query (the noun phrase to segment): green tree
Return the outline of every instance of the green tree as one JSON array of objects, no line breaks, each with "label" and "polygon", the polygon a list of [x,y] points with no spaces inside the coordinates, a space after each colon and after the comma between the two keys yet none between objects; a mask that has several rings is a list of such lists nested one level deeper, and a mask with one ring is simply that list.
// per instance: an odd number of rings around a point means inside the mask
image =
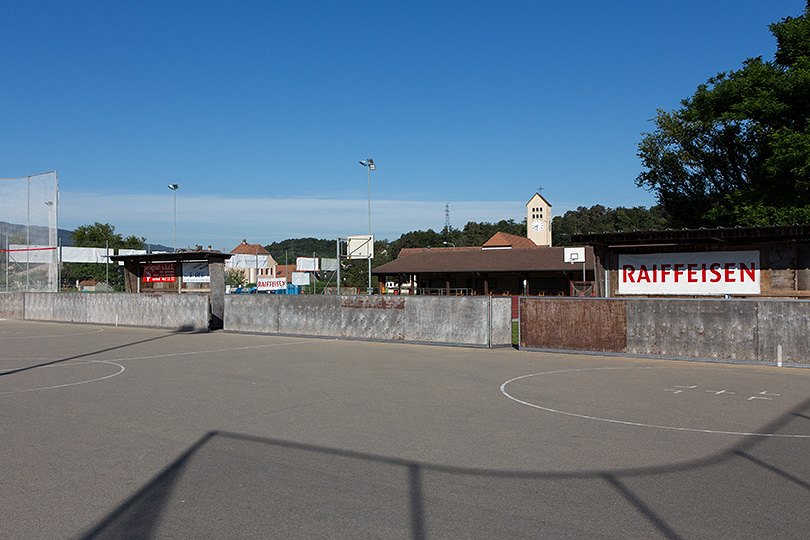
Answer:
[{"label": "green tree", "polygon": [[554,217],[552,221],[552,243],[556,246],[567,246],[572,245],[571,236],[575,234],[641,230],[653,230],[666,228],[669,223],[668,216],[661,206],[656,206],[649,209],[642,207],[627,208],[619,207],[614,209],[604,207],[600,205],[595,205],[589,208],[580,206],[575,210],[567,211],[564,215]]},{"label": "green tree", "polygon": [[638,147],[638,155],[646,169],[636,177],[636,184],[655,193],[658,201],[671,216],[673,225],[686,227],[773,224],[796,219],[806,220],[810,213],[810,70],[810,3],[801,16],[785,18],[769,27],[777,42],[777,50],[773,62],[755,58],[746,60],[741,69],[717,75],[698,87],[693,96],[682,101],[681,108],[668,112],[659,110],[654,121],[656,129],[644,136]]},{"label": "green tree", "polygon": [[[117,249],[143,249],[147,239],[134,236],[123,238],[121,234],[115,233],[115,227],[108,223],[101,223],[97,222],[92,225],[83,225],[76,228],[71,235],[74,246],[103,248],[109,246],[111,252]],[[75,286],[76,282],[91,279],[98,281],[106,281],[109,275],[109,282],[111,289],[120,291],[124,289],[124,275],[123,270],[118,264],[82,263],[63,263],[62,268],[62,285],[68,287]]]},{"label": "green tree", "polygon": [[234,268],[230,268],[225,270],[225,284],[238,287],[242,286],[247,282],[244,270]]},{"label": "green tree", "polygon": [[142,249],[146,242],[146,238],[139,238],[134,236],[130,236],[124,239],[121,234],[115,233],[115,227],[108,223],[101,223],[97,222],[92,225],[83,225],[76,228],[71,235],[74,246],[81,247],[105,247],[108,242],[111,249]]},{"label": "green tree", "polygon": [[288,239],[280,242],[275,242],[264,246],[278,264],[295,264],[296,257],[311,257],[336,258],[336,244],[335,240],[318,239],[309,237],[309,238]]}]

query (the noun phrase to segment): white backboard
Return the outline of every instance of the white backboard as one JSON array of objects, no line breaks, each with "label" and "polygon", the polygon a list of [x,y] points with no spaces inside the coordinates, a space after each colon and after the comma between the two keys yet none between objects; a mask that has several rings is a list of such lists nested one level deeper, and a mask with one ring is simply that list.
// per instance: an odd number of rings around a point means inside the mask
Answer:
[{"label": "white backboard", "polygon": [[374,249],[373,247],[374,239],[373,235],[356,235],[347,237],[347,254],[349,259],[372,259],[374,256]]},{"label": "white backboard", "polygon": [[569,263],[583,263],[585,260],[585,247],[564,247],[564,262]]}]

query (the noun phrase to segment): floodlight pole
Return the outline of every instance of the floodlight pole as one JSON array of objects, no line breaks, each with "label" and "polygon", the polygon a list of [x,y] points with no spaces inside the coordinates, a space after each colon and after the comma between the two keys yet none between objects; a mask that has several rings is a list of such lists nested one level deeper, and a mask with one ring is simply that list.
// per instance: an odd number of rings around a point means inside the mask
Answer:
[{"label": "floodlight pole", "polygon": [[173,195],[174,217],[174,252],[177,253],[176,230],[176,223],[177,219],[176,206],[176,192],[179,186],[178,184],[171,184],[166,187],[173,191]]},{"label": "floodlight pole", "polygon": [[[52,289],[55,279],[58,285],[57,265],[59,261],[58,260],[58,252],[56,248],[57,241],[56,226],[53,222],[55,222],[56,218],[55,214],[56,210],[56,206],[53,201],[46,201],[44,205],[48,206],[48,234],[48,248],[54,248],[53,255],[51,258],[51,263],[48,270],[48,277],[49,281],[48,285],[49,289]],[[56,292],[59,292],[58,287]]]},{"label": "floodlight pole", "polygon": [[[371,226],[371,207],[370,200],[371,202],[370,181],[370,172],[376,168],[373,159],[369,158],[359,162],[362,165],[367,168],[368,196],[368,226],[369,242],[372,242],[371,250],[373,250],[373,240]],[[371,281],[371,256],[368,259],[368,285],[367,292],[370,296],[372,292]]]}]

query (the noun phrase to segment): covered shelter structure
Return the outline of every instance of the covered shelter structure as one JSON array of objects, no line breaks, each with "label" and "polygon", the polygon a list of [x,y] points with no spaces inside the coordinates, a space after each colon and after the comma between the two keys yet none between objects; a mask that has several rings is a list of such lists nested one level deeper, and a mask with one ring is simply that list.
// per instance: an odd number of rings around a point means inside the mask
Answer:
[{"label": "covered shelter structure", "polygon": [[374,269],[373,274],[386,281],[412,284],[410,292],[417,294],[460,295],[515,295],[566,296],[570,294],[572,282],[593,280],[594,272],[593,250],[585,247],[585,259],[578,264],[564,263],[564,247],[486,247],[466,248],[432,248],[403,250],[397,259]]},{"label": "covered shelter structure", "polygon": [[199,251],[183,251],[171,253],[158,253],[111,256],[111,260],[122,263],[125,271],[125,292],[130,293],[145,293],[206,294],[210,295],[211,311],[211,329],[223,328],[225,284],[225,263],[231,254],[214,251]]},{"label": "covered shelter structure", "polygon": [[595,256],[597,296],[687,297],[716,296],[731,298],[810,298],[810,224],[782,226],[684,229],[580,234],[571,237],[574,242],[591,245]]}]

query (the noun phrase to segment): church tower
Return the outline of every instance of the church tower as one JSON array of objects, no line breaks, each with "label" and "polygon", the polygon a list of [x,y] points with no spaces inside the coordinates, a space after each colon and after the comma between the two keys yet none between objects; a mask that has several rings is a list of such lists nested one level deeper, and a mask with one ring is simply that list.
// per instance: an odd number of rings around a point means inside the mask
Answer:
[{"label": "church tower", "polygon": [[538,192],[526,203],[527,219],[527,237],[537,245],[551,247],[551,204],[542,197]]}]

